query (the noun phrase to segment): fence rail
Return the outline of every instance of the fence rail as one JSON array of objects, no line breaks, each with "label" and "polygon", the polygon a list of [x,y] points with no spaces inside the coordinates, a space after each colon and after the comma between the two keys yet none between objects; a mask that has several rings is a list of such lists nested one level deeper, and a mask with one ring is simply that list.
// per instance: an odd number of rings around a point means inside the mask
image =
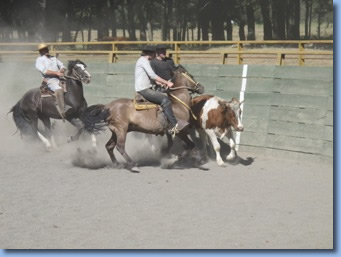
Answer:
[{"label": "fence rail", "polygon": [[[247,55],[257,56],[262,55],[271,55],[276,56],[278,65],[282,65],[286,55],[291,55],[297,57],[297,64],[301,66],[305,65],[306,56],[333,56],[333,40],[285,40],[283,41],[166,41],[120,41],[98,42],[54,42],[48,43],[51,54],[63,54],[67,55],[71,54],[94,55],[107,55],[108,61],[110,63],[118,62],[121,55],[138,55],[142,46],[148,44],[154,45],[159,44],[166,44],[170,46],[167,52],[167,55],[174,58],[175,63],[180,64],[182,56],[195,55],[200,56],[215,55],[219,55],[221,59],[221,64],[225,64],[228,58],[237,58],[237,64],[244,64],[244,57]],[[37,55],[36,49],[37,43],[0,43],[0,57],[6,55]],[[326,48],[332,50],[320,50],[320,48]]]}]

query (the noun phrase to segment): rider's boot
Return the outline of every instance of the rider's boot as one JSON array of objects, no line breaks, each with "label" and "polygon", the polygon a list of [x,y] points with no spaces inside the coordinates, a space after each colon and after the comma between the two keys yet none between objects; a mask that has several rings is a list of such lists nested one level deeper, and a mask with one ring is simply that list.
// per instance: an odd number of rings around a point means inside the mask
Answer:
[{"label": "rider's boot", "polygon": [[175,134],[179,133],[184,129],[190,125],[187,121],[183,120],[178,120],[178,121],[169,131],[169,133],[173,135],[174,137],[175,135]]},{"label": "rider's boot", "polygon": [[65,105],[64,94],[64,90],[62,89],[57,89],[56,91],[55,89],[56,105],[57,109],[60,115],[63,120],[64,123],[65,121]]},{"label": "rider's boot", "polygon": [[177,121],[174,114],[172,109],[172,105],[169,99],[165,99],[161,104],[161,105],[163,109],[164,113],[172,127],[168,132],[174,136],[189,125],[188,121],[180,120]]}]

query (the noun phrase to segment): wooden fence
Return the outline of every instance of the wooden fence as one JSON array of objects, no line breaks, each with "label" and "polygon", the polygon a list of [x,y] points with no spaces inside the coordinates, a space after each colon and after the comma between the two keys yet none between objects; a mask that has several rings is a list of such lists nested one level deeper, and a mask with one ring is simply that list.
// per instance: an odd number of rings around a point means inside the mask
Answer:
[{"label": "wooden fence", "polygon": [[[172,57],[177,64],[181,63],[181,57],[186,56],[193,56],[193,55],[205,57],[208,55],[216,55],[220,56],[220,64],[226,64],[228,58],[237,58],[237,64],[244,64],[244,56],[265,56],[275,56],[277,59],[277,65],[282,65],[286,56],[290,55],[297,59],[297,65],[304,66],[305,62],[307,56],[323,56],[333,60],[333,40],[287,40],[283,41],[166,41],[125,41],[91,42],[52,42],[47,44],[50,46],[50,52],[55,55],[59,54],[68,55],[106,55],[108,59],[108,63],[115,63],[119,61],[120,56],[127,55],[138,55],[142,46],[148,44],[154,45],[159,44],[166,44],[170,46],[167,52],[168,56]],[[9,55],[33,55],[37,55],[36,47],[38,43],[0,43],[0,61],[2,56]]]}]

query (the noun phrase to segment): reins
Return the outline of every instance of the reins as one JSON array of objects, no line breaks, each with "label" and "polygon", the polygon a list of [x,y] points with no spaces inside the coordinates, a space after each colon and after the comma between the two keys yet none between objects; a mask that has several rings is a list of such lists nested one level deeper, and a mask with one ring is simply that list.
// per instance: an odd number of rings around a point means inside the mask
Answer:
[{"label": "reins", "polygon": [[186,107],[190,112],[192,116],[196,121],[197,119],[197,118],[194,114],[189,106],[183,101],[182,100],[171,93],[169,95],[171,96],[176,100]]},{"label": "reins", "polygon": [[[189,106],[183,101],[179,98],[174,95],[175,94],[170,93],[168,94],[172,97],[187,108],[190,112],[192,116],[196,121],[197,119],[197,118]],[[181,72],[182,75],[187,79],[194,84],[196,88],[199,83],[194,81],[187,73]],[[173,91],[181,89],[185,89],[193,91],[195,91],[195,89],[189,87],[183,86],[179,87],[173,88],[167,88],[172,91]]]}]

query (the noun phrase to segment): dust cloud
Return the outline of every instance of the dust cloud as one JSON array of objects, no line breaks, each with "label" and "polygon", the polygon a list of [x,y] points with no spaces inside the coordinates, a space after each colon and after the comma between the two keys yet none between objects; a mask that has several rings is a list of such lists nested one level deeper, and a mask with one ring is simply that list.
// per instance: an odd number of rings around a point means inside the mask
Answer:
[{"label": "dust cloud", "polygon": [[[0,140],[2,143],[0,150],[0,159],[4,164],[10,159],[18,159],[28,170],[30,162],[35,161],[39,162],[43,157],[50,165],[55,165],[62,169],[67,165],[90,169],[112,168],[110,158],[105,148],[105,144],[109,139],[111,134],[108,129],[103,133],[97,136],[97,149],[95,150],[92,146],[90,135],[85,134],[81,136],[79,141],[68,143],[67,141],[68,137],[76,134],[77,129],[67,122],[65,124],[60,120],[55,120],[51,119],[52,123],[53,134],[58,148],[47,151],[43,143],[39,140],[33,141],[25,137],[22,137],[20,131],[18,131],[12,117],[12,113],[8,113],[10,110],[24,94],[28,90],[39,85],[40,78],[37,72],[35,82],[30,81],[26,84],[17,85],[26,81],[25,78],[19,79],[18,74],[24,65],[6,64],[5,70],[1,71],[2,79],[0,89]],[[156,166],[160,164],[160,149],[166,142],[165,137],[156,136],[152,136],[148,138],[144,134],[132,132],[128,134],[126,144],[126,151],[131,158],[135,162],[140,166]],[[117,150],[115,150],[115,156],[120,163],[125,163],[125,161]],[[39,121],[39,130],[44,131],[43,125]],[[27,62],[27,66],[34,65]],[[33,68],[31,72],[35,72]]]}]

